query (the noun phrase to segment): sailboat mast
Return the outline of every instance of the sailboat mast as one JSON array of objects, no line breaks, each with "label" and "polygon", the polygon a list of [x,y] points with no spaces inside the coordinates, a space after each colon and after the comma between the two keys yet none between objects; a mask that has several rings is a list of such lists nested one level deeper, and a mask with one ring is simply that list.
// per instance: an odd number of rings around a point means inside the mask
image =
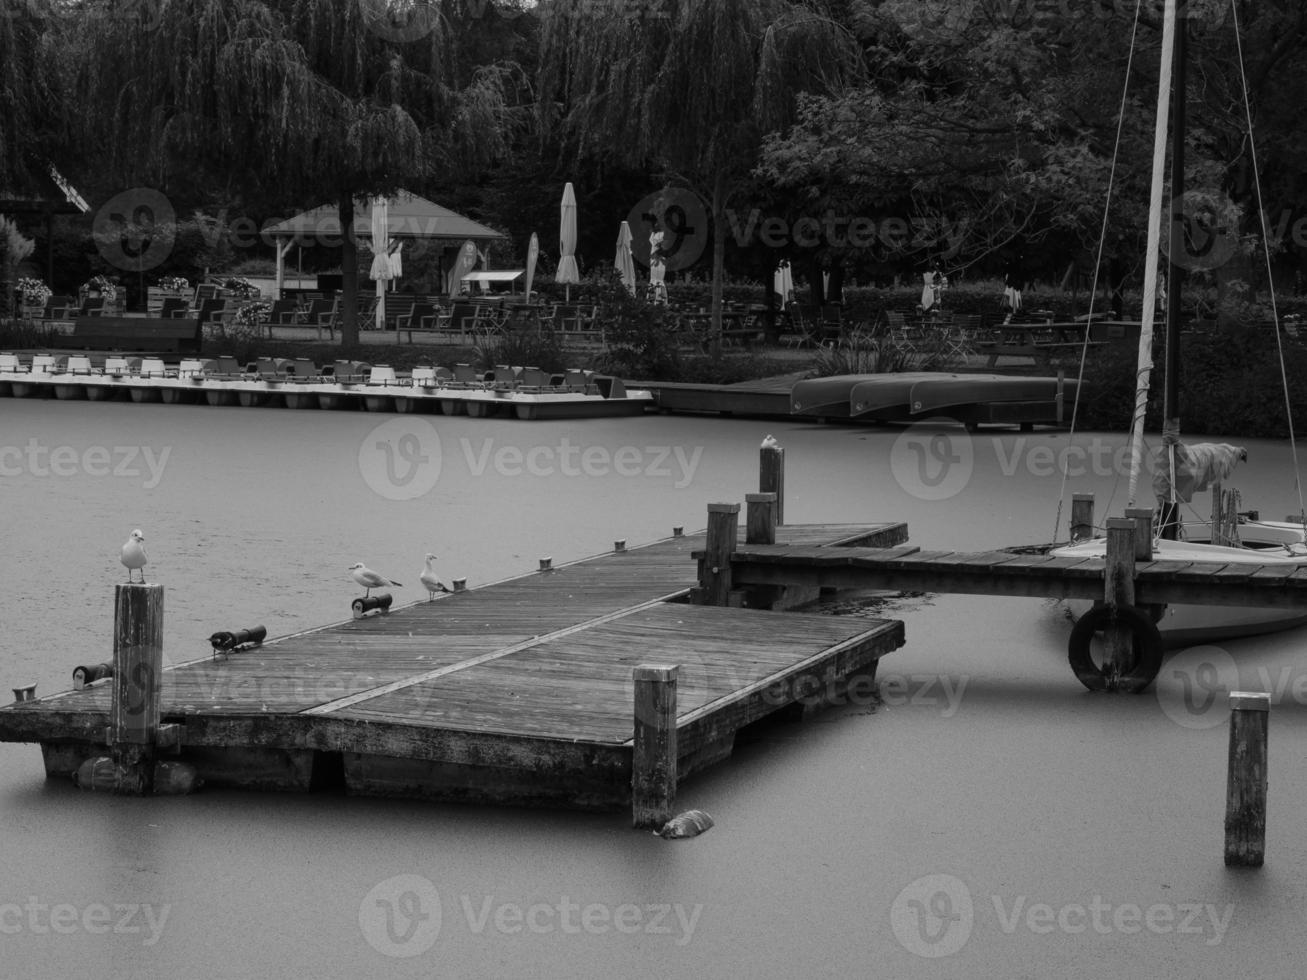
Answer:
[{"label": "sailboat mast", "polygon": [[1168,130],[1167,124],[1175,31],[1175,0],[1164,0],[1163,27],[1152,160],[1140,332],[1136,370],[1135,406],[1131,428],[1131,463],[1126,506],[1134,507],[1139,479],[1142,468],[1144,426],[1150,387],[1160,243],[1160,230]]},{"label": "sailboat mast", "polygon": [[1179,421],[1180,332],[1183,288],[1186,270],[1178,260],[1184,256],[1184,234],[1183,211],[1186,110],[1186,74],[1187,34],[1185,18],[1177,16],[1173,41],[1171,129],[1171,219],[1168,274],[1163,419]]}]

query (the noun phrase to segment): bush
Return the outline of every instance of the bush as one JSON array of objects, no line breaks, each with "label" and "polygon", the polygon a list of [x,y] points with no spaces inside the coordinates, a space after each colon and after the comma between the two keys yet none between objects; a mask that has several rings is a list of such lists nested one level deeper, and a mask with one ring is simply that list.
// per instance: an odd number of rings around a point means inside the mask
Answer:
[{"label": "bush", "polygon": [[533,366],[552,374],[562,372],[571,366],[568,356],[552,332],[515,331],[508,333],[489,337],[478,343],[474,349],[475,362],[478,367],[488,370],[498,365],[521,366]]}]

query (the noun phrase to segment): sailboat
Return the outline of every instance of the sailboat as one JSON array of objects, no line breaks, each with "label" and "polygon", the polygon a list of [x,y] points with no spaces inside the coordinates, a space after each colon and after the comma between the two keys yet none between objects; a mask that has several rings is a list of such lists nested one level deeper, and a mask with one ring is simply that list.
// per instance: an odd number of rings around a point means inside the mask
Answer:
[{"label": "sailboat", "polygon": [[[1157,455],[1152,488],[1158,503],[1160,537],[1153,544],[1153,559],[1255,566],[1276,566],[1287,574],[1298,568],[1307,569],[1307,538],[1303,523],[1264,521],[1230,512],[1210,525],[1186,524],[1179,519],[1179,505],[1190,502],[1194,493],[1210,490],[1219,499],[1222,483],[1245,457],[1242,447],[1222,444],[1183,445],[1179,438],[1178,398],[1180,299],[1184,271],[1172,247],[1166,309],[1166,350],[1163,441]],[[1139,384],[1133,425],[1129,506],[1133,506],[1143,459],[1143,427],[1148,394],[1159,252],[1163,178],[1167,148],[1167,113],[1173,65],[1176,78],[1174,122],[1170,136],[1172,201],[1180,202],[1183,182],[1184,68],[1185,30],[1177,25],[1175,0],[1165,0],[1161,69],[1157,105],[1138,372]],[[1236,606],[1173,605],[1150,610],[1162,643],[1170,647],[1217,641],[1307,625],[1307,612],[1301,610]],[[1049,550],[1056,557],[1105,558],[1106,538],[1092,538]],[[1085,601],[1067,602],[1073,618],[1079,619],[1095,604]]]}]

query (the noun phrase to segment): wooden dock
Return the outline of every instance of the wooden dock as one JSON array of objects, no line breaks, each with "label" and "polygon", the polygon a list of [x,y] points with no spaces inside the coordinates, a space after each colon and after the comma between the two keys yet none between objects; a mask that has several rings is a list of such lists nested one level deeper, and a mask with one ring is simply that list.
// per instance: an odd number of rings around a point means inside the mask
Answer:
[{"label": "wooden dock", "polygon": [[[903,644],[902,624],[787,612],[691,605],[685,600],[701,579],[691,555],[705,546],[705,536],[677,534],[649,545],[626,548],[537,572],[162,669],[158,686],[163,745],[211,785],[282,791],[344,786],[347,793],[608,809],[633,805],[633,756],[640,727],[634,670],[647,664],[677,665],[671,785],[730,754],[738,729],[775,711],[812,707],[873,674],[878,658]],[[69,776],[86,760],[107,755],[115,679],[0,709],[0,740],[41,743],[48,776]],[[907,539],[904,524],[781,526],[775,539],[805,551],[861,545],[891,545]],[[120,585],[117,590],[159,590],[161,586]]]},{"label": "wooden dock", "polygon": [[[969,553],[921,550],[912,546],[889,548],[855,548],[831,550],[746,545],[733,553],[732,574],[735,586],[800,584],[815,588],[861,588],[1013,596],[1104,599],[1107,560],[1100,558],[1070,558],[1002,552]],[[1134,564],[1134,598],[1137,605],[1180,603],[1261,606],[1286,608],[1307,607],[1307,573],[1277,564],[1145,560]]]}]

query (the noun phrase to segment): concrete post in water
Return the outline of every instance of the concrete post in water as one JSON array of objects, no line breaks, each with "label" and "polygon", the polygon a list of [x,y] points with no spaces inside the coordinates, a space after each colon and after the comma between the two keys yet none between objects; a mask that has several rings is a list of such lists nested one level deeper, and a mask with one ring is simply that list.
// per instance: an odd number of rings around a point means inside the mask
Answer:
[{"label": "concrete post in water", "polygon": [[1270,698],[1269,693],[1231,692],[1228,699],[1231,707],[1225,828],[1224,863],[1232,867],[1260,867],[1264,864],[1267,790],[1267,757]]},{"label": "concrete post in water", "polygon": [[[1104,600],[1108,605],[1119,606],[1134,606],[1135,533],[1136,523],[1133,518],[1108,518]],[[1120,676],[1134,662],[1133,633],[1129,626],[1108,627],[1104,632],[1107,643],[1107,655],[1104,667],[1108,690],[1115,690]]]},{"label": "concrete post in water", "polygon": [[1092,539],[1094,529],[1094,494],[1082,493],[1075,493],[1072,497],[1071,519],[1070,526],[1070,539],[1073,542]]},{"label": "concrete post in water", "polygon": [[777,497],[775,493],[759,493],[755,494],[746,494],[746,543],[751,544],[775,545],[777,517]]},{"label": "concrete post in water", "polygon": [[1152,546],[1153,535],[1152,526],[1153,511],[1149,508],[1127,508],[1124,516],[1135,521],[1135,542],[1134,556],[1137,561],[1151,561],[1153,557]]},{"label": "concrete post in water", "polygon": [[763,445],[760,450],[760,466],[759,493],[774,493],[776,497],[776,525],[784,525],[784,451],[783,447]]},{"label": "concrete post in water", "polygon": [[126,795],[146,795],[153,791],[154,769],[160,726],[160,695],[162,667],[164,588],[158,584],[118,584],[115,588],[115,622],[113,656],[114,671],[108,740],[118,776],[114,791]]},{"label": "concrete post in water", "polygon": [[740,504],[717,503],[708,505],[708,525],[704,556],[701,562],[699,574],[703,605],[728,606],[732,587],[731,558],[737,546],[738,523]]},{"label": "concrete post in water", "polygon": [[674,815],[677,780],[677,666],[647,664],[634,667],[634,739],[632,765],[632,817],[635,828],[659,828]]}]

